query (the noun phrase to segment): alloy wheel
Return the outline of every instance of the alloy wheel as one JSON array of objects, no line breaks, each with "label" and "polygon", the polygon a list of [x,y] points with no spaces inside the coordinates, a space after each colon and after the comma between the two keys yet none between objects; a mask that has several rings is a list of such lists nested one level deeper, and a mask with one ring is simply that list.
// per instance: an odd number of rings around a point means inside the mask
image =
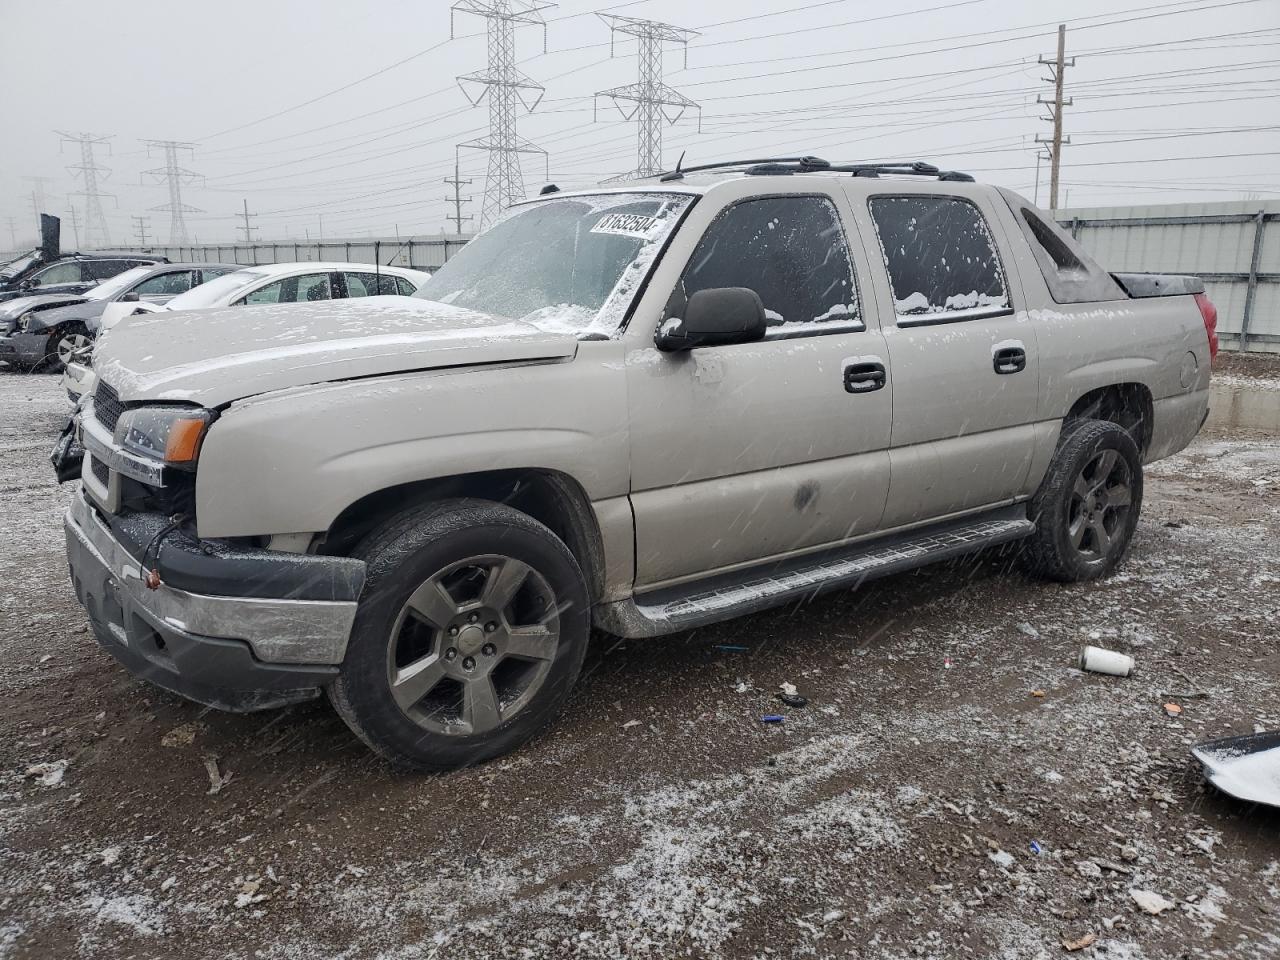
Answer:
[{"label": "alloy wheel", "polygon": [[531,566],[515,558],[487,554],[458,561],[433,574],[410,595],[396,619],[388,649],[387,674],[390,691],[399,709],[419,726],[436,733],[467,736],[486,733],[510,719],[530,701],[547,678],[560,641],[559,613],[554,593],[546,579]]},{"label": "alloy wheel", "polygon": [[89,337],[81,333],[73,333],[60,338],[56,347],[57,360],[64,366],[72,361],[76,353],[89,345],[90,341]]},{"label": "alloy wheel", "polygon": [[1077,477],[1073,486],[1068,512],[1068,535],[1072,546],[1088,561],[1104,560],[1123,538],[1122,534],[1132,502],[1131,475],[1128,463],[1115,449],[1104,449],[1088,461]]}]

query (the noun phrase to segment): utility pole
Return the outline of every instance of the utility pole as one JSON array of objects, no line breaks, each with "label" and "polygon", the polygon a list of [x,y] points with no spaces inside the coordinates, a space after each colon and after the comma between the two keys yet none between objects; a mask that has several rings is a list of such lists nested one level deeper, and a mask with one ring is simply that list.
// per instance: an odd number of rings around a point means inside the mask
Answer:
[{"label": "utility pole", "polygon": [[[687,109],[697,109],[701,120],[700,105],[663,83],[663,44],[678,43],[684,47],[687,67],[687,43],[697,32],[654,21],[597,13],[610,28],[612,57],[615,36],[619,33],[636,37],[638,41],[638,61],[639,73],[637,82],[597,92],[595,98],[606,96],[612,99],[625,120],[637,119],[637,166],[631,175],[639,177],[650,177],[662,172],[662,135],[663,121],[674,125]],[[634,104],[629,113],[622,107],[620,100]],[[667,113],[668,106],[676,110],[672,116]],[[593,120],[596,101],[593,97]]]},{"label": "utility pole", "polygon": [[[541,12],[556,5],[542,0],[457,0],[451,8],[451,38],[455,12],[471,13],[486,20],[488,65],[486,69],[457,77],[460,88],[474,107],[488,97],[489,131],[487,135],[458,145],[458,149],[487,150],[489,157],[480,222],[482,227],[492,223],[506,207],[524,198],[525,192],[520,157],[522,153],[542,154],[546,158],[547,152],[517,134],[517,103],[530,113],[538,106],[545,89],[515,67],[515,29],[518,24],[542,25],[546,52],[546,24]],[[468,84],[479,89],[474,97],[470,94]]]},{"label": "utility pole", "polygon": [[1051,173],[1050,186],[1050,211],[1058,210],[1061,151],[1063,145],[1071,143],[1069,137],[1063,137],[1063,109],[1074,101],[1070,98],[1064,99],[1064,73],[1066,67],[1076,65],[1074,56],[1068,63],[1065,53],[1066,24],[1060,24],[1058,28],[1057,51],[1055,59],[1039,58],[1039,64],[1048,66],[1052,75],[1044,80],[1054,83],[1054,96],[1052,100],[1042,96],[1037,98],[1037,103],[1050,107],[1050,116],[1042,119],[1053,124],[1053,133],[1050,139],[1037,134],[1036,142],[1050,144]]},{"label": "utility pole", "polygon": [[24,176],[23,180],[31,183],[34,186],[30,195],[34,219],[38,236],[42,229],[40,217],[45,210],[47,200],[45,187],[53,182],[52,178],[41,176]]},{"label": "utility pole", "polygon": [[1038,207],[1038,195],[1040,184],[1040,170],[1042,161],[1052,159],[1049,153],[1040,151],[1037,145],[1036,160],[1036,166],[1035,185],[1033,197],[1033,203]]},{"label": "utility pole", "polygon": [[110,153],[110,137],[84,133],[74,134],[57,130],[64,144],[70,142],[80,145],[81,162],[68,168],[75,175],[81,179],[84,188],[76,194],[85,197],[85,245],[90,248],[95,245],[106,246],[110,244],[109,233],[101,201],[103,196],[112,196],[101,192],[99,182],[110,178],[110,170],[98,164],[93,150],[96,146],[105,145]]},{"label": "utility pole", "polygon": [[247,205],[247,198],[243,200],[243,213],[242,215],[244,222],[243,226],[236,229],[244,231],[244,242],[247,244],[253,241],[253,231],[257,229],[252,227],[250,221],[250,217],[257,217],[256,213],[251,214],[248,210]]},{"label": "utility pole", "polygon": [[134,222],[134,234],[138,238],[141,245],[145,247],[147,245],[148,237],[147,230],[149,222],[149,217],[142,215],[132,215],[131,218]]},{"label": "utility pole", "polygon": [[80,245],[79,238],[79,215],[77,210],[73,203],[69,200],[68,205],[68,212],[71,220],[73,231],[74,246],[78,249]]},{"label": "utility pole", "polygon": [[143,177],[151,177],[154,183],[168,183],[169,203],[150,208],[151,210],[170,213],[170,244],[176,246],[188,246],[189,241],[184,214],[204,212],[200,209],[183,203],[181,196],[181,185],[203,179],[200,175],[179,165],[178,151],[193,151],[198,144],[166,140],[141,140],[147,147],[148,157],[152,155],[153,148],[163,150],[165,160],[164,166],[142,172]]},{"label": "utility pole", "polygon": [[18,246],[16,235],[15,218],[11,216],[7,218],[8,227],[11,237],[11,249],[16,251]]},{"label": "utility pole", "polygon": [[472,198],[469,196],[465,198],[461,195],[460,189],[462,185],[470,185],[473,181],[469,179],[464,180],[460,179],[460,172],[458,163],[456,160],[454,174],[452,178],[445,177],[443,181],[453,187],[453,197],[445,197],[446,201],[454,206],[454,214],[446,219],[454,220],[455,226],[455,234],[461,235],[462,231],[462,222],[474,219],[471,215],[463,217],[461,213],[462,204],[471,202]]}]

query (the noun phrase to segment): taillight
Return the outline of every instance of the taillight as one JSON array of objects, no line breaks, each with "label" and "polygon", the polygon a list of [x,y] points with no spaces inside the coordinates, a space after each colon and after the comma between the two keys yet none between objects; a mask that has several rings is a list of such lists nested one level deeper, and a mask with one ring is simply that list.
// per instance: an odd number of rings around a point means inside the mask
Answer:
[{"label": "taillight", "polygon": [[1216,358],[1219,347],[1219,343],[1216,330],[1218,315],[1216,308],[1205,294],[1199,293],[1193,296],[1200,310],[1208,339],[1211,365]]}]

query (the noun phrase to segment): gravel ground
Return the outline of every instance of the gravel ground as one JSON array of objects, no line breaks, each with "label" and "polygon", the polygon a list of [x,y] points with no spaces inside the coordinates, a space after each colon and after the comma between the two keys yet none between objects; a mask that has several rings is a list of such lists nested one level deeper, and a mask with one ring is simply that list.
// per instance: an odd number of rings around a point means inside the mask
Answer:
[{"label": "gravel ground", "polygon": [[[1130,558],[1114,578],[1088,586],[1051,586],[1021,577],[1001,556],[983,556],[663,641],[597,641],[572,704],[550,732],[508,759],[444,776],[397,776],[369,756],[324,703],[247,717],[213,713],[135,682],[94,646],[66,580],[59,516],[67,495],[54,486],[46,456],[66,409],[54,378],[0,374],[0,599],[0,695],[0,957],[364,958],[545,957],[1047,957],[1065,955],[1064,942],[1097,937],[1078,957],[1280,957],[1280,812],[1241,804],[1206,788],[1186,749],[1199,739],[1280,726],[1280,376],[1272,359],[1224,363],[1210,426],[1187,452],[1150,468],[1144,514]],[[1091,641],[1133,654],[1139,667],[1129,680],[1084,674],[1072,667],[1079,644]],[[795,683],[811,705],[788,711],[774,699],[781,682]],[[1152,891],[1171,902],[1158,916],[1139,910],[1131,891]],[[785,711],[786,723],[763,726],[760,714]]]}]

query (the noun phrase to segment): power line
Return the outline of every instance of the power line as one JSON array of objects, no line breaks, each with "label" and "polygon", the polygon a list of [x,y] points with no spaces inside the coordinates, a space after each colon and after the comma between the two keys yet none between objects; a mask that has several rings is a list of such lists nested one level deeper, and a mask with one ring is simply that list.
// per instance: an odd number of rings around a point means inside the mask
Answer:
[{"label": "power line", "polygon": [[182,201],[181,188],[184,183],[190,183],[201,179],[200,175],[181,166],[178,159],[179,150],[193,153],[197,144],[168,140],[143,140],[149,157],[153,148],[162,149],[165,157],[163,166],[142,172],[143,177],[152,177],[155,183],[167,183],[169,198],[168,203],[149,208],[154,211],[170,213],[170,244],[177,246],[189,245],[189,240],[185,220],[185,213],[198,213],[203,211]]},{"label": "power line", "polygon": [[[637,119],[637,165],[631,175],[642,177],[653,176],[662,171],[662,129],[664,120],[674,125],[688,108],[700,110],[699,105],[663,82],[663,44],[680,43],[686,50],[689,39],[698,35],[695,31],[679,28],[669,24],[608,14],[598,14],[610,28],[611,55],[616,34],[630,35],[638,40],[638,77],[637,82],[597,92],[594,97],[610,97],[626,120]],[[629,114],[622,108],[619,101],[635,104]],[[676,110],[674,116],[666,114],[667,106]]]},{"label": "power line", "polygon": [[85,245],[92,247],[96,241],[101,246],[110,246],[109,233],[101,202],[103,196],[112,196],[101,192],[99,180],[108,180],[111,172],[97,163],[94,151],[95,146],[105,145],[110,153],[110,136],[98,136],[88,133],[74,134],[58,131],[63,143],[70,142],[80,145],[81,162],[68,168],[75,175],[80,177],[84,189],[73,194],[85,197]]},{"label": "power line", "polygon": [[[489,129],[486,135],[457,145],[459,149],[474,149],[488,152],[489,160],[480,219],[481,228],[492,222],[510,205],[524,198],[525,192],[519,154],[534,153],[546,156],[546,152],[517,133],[517,103],[531,113],[541,100],[545,89],[515,67],[515,31],[518,24],[543,26],[545,50],[546,24],[541,12],[555,5],[541,0],[458,0],[451,8],[451,37],[454,12],[471,13],[486,21],[488,63],[486,69],[457,77],[460,88],[473,106],[488,98]],[[469,84],[480,88],[474,97],[467,91]]]}]

